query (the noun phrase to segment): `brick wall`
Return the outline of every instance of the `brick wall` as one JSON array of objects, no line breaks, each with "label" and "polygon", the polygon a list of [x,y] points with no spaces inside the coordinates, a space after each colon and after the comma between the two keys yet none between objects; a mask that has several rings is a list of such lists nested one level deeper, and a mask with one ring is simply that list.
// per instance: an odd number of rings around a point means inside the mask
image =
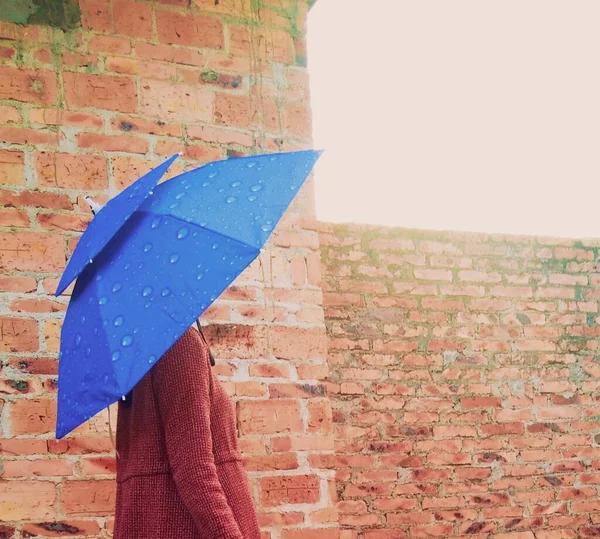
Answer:
[{"label": "brick wall", "polygon": [[599,242],[577,242],[538,238],[439,233],[369,227],[324,226],[320,235],[324,270],[323,290],[329,343],[330,386],[336,437],[336,467],[342,535],[346,539],[391,539],[426,537],[460,537],[511,539],[540,539],[600,536],[600,396],[600,368],[598,352]]},{"label": "brick wall", "polygon": [[[174,173],[210,160],[251,153],[310,147],[310,120],[303,37],[307,6],[304,1],[236,0],[81,0],[82,28],[66,32],[52,27],[0,24],[0,538],[74,536],[109,537],[113,510],[115,461],[107,430],[106,413],[81,427],[74,436],[58,442],[53,439],[59,333],[68,298],[51,297],[64,264],[91,215],[82,197],[88,193],[102,201],[122,189],[150,167],[180,149],[184,155],[173,168]],[[331,411],[323,389],[326,350],[319,276],[318,236],[314,226],[311,187],[306,188],[258,262],[248,269],[206,314],[207,334],[218,360],[217,371],[236,400],[241,443],[266,539],[337,538],[332,471],[313,465],[332,453]]]}]

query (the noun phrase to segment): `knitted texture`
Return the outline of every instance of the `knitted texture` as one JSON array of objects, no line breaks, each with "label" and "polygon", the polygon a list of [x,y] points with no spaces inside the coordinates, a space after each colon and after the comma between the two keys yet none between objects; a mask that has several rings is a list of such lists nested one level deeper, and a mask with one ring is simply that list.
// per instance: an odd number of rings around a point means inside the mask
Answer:
[{"label": "knitted texture", "polygon": [[117,431],[117,448],[119,455],[117,470],[117,496],[114,539],[261,539],[258,522],[238,448],[233,404],[212,372],[209,362],[209,349],[196,330],[190,328],[134,389],[130,404],[120,404]]}]

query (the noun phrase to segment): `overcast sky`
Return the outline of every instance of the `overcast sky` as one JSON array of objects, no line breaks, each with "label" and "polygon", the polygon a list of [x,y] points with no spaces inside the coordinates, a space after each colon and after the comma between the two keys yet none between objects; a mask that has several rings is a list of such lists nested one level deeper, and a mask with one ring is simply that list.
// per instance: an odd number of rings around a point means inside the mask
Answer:
[{"label": "overcast sky", "polygon": [[311,75],[315,145],[327,150],[317,169],[317,209],[320,220],[361,222],[409,227],[585,237],[600,237],[599,201],[600,189],[600,2],[593,0],[570,2],[550,0],[505,0],[493,2],[478,0],[377,0],[319,0],[309,16],[309,67]]}]

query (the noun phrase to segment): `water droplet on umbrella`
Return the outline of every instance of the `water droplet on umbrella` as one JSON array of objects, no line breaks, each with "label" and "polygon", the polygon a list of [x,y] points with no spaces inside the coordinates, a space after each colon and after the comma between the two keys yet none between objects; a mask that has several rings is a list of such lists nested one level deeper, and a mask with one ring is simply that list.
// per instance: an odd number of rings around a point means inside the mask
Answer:
[{"label": "water droplet on umbrella", "polygon": [[263,186],[258,184],[250,187],[250,190],[253,192],[257,192],[263,189]]},{"label": "water droplet on umbrella", "polygon": [[254,168],[256,166],[256,162],[252,161],[251,161],[249,162],[248,162],[246,166],[248,167],[246,168]]},{"label": "water droplet on umbrella", "polygon": [[103,275],[99,273],[99,274],[96,275],[96,281],[99,282],[103,279]]},{"label": "water droplet on umbrella", "polygon": [[225,199],[227,203],[232,203],[236,201],[236,198],[234,196],[230,196]]},{"label": "water droplet on umbrella", "polygon": [[153,195],[154,193],[154,191],[150,191],[149,194],[149,195]]},{"label": "water droplet on umbrella", "polygon": [[180,258],[180,255],[176,253],[174,253],[170,258],[170,263],[172,263],[173,264],[178,262]]},{"label": "water droplet on umbrella", "polygon": [[102,323],[103,328],[106,328],[108,326],[108,322],[105,318],[104,320],[103,318]]},{"label": "water droplet on umbrella", "polygon": [[77,334],[75,340],[75,346],[77,347],[81,344],[82,336],[79,334]]},{"label": "water droplet on umbrella", "polygon": [[179,193],[175,196],[176,201],[177,200],[179,200],[185,196],[185,193],[183,192]]},{"label": "water droplet on umbrella", "polygon": [[114,319],[113,324],[116,328],[117,327],[121,326],[123,324],[124,320],[123,316],[118,316]]},{"label": "water droplet on umbrella", "polygon": [[257,196],[255,195],[249,195],[247,198],[248,201],[252,202],[256,200],[257,198]]},{"label": "water droplet on umbrella", "polygon": [[290,188],[290,190],[295,191],[297,188],[297,186],[295,185],[291,185]]},{"label": "water droplet on umbrella", "polygon": [[197,280],[201,280],[204,276],[204,273],[199,273],[197,276]]},{"label": "water droplet on umbrella", "polygon": [[220,188],[219,190],[218,188],[218,193],[224,193],[225,191],[225,189],[224,188]]},{"label": "water droplet on umbrella", "polygon": [[177,239],[184,239],[189,233],[189,229],[185,227],[182,227],[177,233]]},{"label": "water droplet on umbrella", "polygon": [[124,266],[124,270],[129,270],[131,266],[131,265],[132,264],[128,263]]},{"label": "water droplet on umbrella", "polygon": [[218,172],[210,172],[212,173],[208,174],[208,177],[212,179],[213,178],[215,178],[218,174]]},{"label": "water droplet on umbrella", "polygon": [[219,244],[218,243],[214,243],[212,246],[212,249],[215,250],[219,248]]},{"label": "water droplet on umbrella", "polygon": [[241,184],[241,182],[239,181],[235,181],[231,183],[231,187],[236,188],[240,186]]},{"label": "water droplet on umbrella", "polygon": [[85,353],[86,357],[90,357],[91,355],[91,347],[87,347],[85,351]]},{"label": "water droplet on umbrella", "polygon": [[201,184],[203,188],[204,187],[207,187],[211,185],[211,182],[207,181],[205,181]]},{"label": "water droplet on umbrella", "polygon": [[[112,357],[112,361],[118,361],[120,358],[120,352],[117,351],[113,353],[111,357]],[[106,378],[108,378],[107,376]]]},{"label": "water droplet on umbrella", "polygon": [[135,327],[137,328],[134,328],[133,333],[134,335],[138,334],[140,330],[139,327]]},{"label": "water droplet on umbrella", "polygon": [[150,296],[148,295],[152,294],[153,289],[150,287],[145,287],[142,291],[142,296],[145,297]]},{"label": "water droplet on umbrella", "polygon": [[98,303],[100,305],[104,305],[108,303],[108,298],[105,296],[103,296],[99,298]]},{"label": "water droplet on umbrella", "polygon": [[147,302],[144,307],[147,309],[147,308],[151,307],[152,303],[151,302]]},{"label": "water droplet on umbrella", "polygon": [[113,285],[112,290],[112,292],[118,292],[122,287],[121,283],[117,282]]},{"label": "water droplet on umbrella", "polygon": [[151,228],[153,229],[157,228],[160,224],[160,218],[157,217],[153,219],[151,223]]},{"label": "water droplet on umbrella", "polygon": [[272,230],[272,226],[267,224],[263,224],[261,227],[261,230],[266,232]]},{"label": "water droplet on umbrella", "polygon": [[150,243],[146,243],[143,248],[144,253],[145,252],[149,252],[153,247],[154,246]]},{"label": "water droplet on umbrella", "polygon": [[165,297],[169,295],[170,293],[170,289],[168,288],[162,289],[161,296]]},{"label": "water droplet on umbrella", "polygon": [[121,343],[123,347],[130,347],[133,342],[133,337],[130,335],[126,335],[122,338]]},{"label": "water droplet on umbrella", "polygon": [[169,209],[174,209],[178,207],[179,205],[179,203],[175,202],[173,203],[169,206]]},{"label": "water droplet on umbrella", "polygon": [[154,363],[156,360],[156,356],[152,355],[148,358],[148,362],[150,363]]},{"label": "water droplet on umbrella", "polygon": [[80,319],[80,323],[83,325],[86,321],[86,319],[85,315],[82,315]]}]

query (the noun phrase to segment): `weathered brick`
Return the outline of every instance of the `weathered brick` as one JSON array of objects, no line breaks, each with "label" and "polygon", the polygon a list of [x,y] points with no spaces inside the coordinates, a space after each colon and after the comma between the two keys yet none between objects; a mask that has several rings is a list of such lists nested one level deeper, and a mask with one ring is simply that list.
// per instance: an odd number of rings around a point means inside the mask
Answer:
[{"label": "weathered brick", "polygon": [[98,190],[108,187],[108,171],[106,157],[99,155],[75,155],[67,153],[59,153],[41,152],[35,155],[35,162],[38,179],[38,185],[42,187],[56,187],[64,189]]},{"label": "weathered brick", "polygon": [[65,89],[65,96],[67,103],[70,107],[82,108],[93,107],[100,109],[124,112],[135,112],[137,108],[137,92],[135,83],[132,78],[96,74],[72,73],[67,72],[63,74]]}]

